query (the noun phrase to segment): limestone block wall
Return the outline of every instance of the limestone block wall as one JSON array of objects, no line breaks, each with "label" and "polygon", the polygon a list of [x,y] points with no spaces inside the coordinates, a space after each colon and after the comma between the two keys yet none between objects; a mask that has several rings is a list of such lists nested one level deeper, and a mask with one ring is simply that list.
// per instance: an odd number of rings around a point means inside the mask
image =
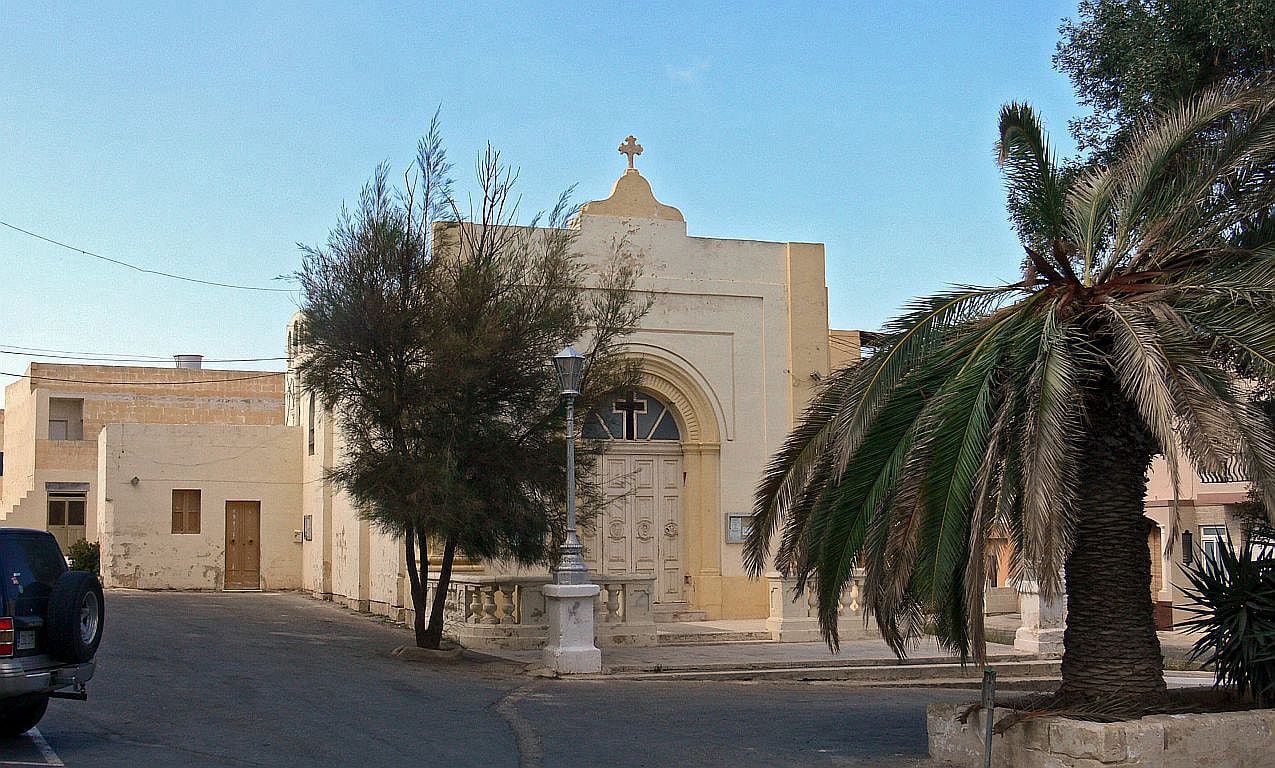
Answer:
[{"label": "limestone block wall", "polygon": [[[1031,718],[992,738],[992,763],[995,768],[1165,768],[1252,768],[1269,765],[1275,750],[1275,710],[1261,710],[1207,714],[1156,715],[1126,722],[1098,723],[1055,717]],[[963,724],[960,719],[967,705],[942,703],[928,705],[927,718],[930,757],[947,765],[980,768],[984,765],[985,710],[975,710]],[[997,707],[992,716],[996,722],[1012,711]]]},{"label": "limestone block wall", "polygon": [[[97,474],[98,434],[106,423],[274,425],[283,424],[284,375],[247,371],[33,363],[28,370],[29,376],[6,387],[7,408],[5,493],[0,515],[5,525],[45,528],[47,499],[44,489],[47,482],[73,482],[90,484],[85,520],[90,539],[98,527],[97,489],[93,487]],[[50,400],[55,400],[55,409],[67,401],[79,401],[79,425],[74,433],[84,439],[49,440]]]},{"label": "limestone block wall", "polygon": [[[100,430],[96,490],[101,511],[96,534],[101,545],[102,579],[106,587],[218,590],[224,586],[226,539],[226,502],[231,501],[260,501],[260,553],[261,587],[267,589],[288,589],[301,587],[301,544],[293,539],[301,524],[301,458],[296,449],[298,439],[296,427],[272,426],[112,424]],[[172,533],[173,489],[200,490],[200,529],[198,533]]]}]

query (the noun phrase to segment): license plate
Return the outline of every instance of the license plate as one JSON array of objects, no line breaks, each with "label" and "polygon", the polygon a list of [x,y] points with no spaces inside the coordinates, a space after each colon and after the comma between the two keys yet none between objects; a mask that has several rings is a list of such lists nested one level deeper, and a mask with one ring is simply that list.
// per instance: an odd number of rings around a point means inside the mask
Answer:
[{"label": "license plate", "polygon": [[20,631],[17,634],[17,650],[30,650],[36,648],[36,631],[32,630]]}]

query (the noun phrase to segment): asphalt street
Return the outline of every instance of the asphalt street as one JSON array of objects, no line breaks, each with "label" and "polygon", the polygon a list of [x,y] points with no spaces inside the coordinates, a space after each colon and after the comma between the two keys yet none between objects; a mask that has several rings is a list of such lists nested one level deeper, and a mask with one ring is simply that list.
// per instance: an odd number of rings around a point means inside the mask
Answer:
[{"label": "asphalt street", "polygon": [[422,664],[394,660],[388,651],[409,641],[406,630],[293,594],[207,594],[110,592],[106,632],[88,702],[53,701],[37,735],[0,745],[0,767],[64,764],[73,768],[116,766],[429,766],[482,766],[518,768],[585,766],[926,766],[924,712],[927,701],[972,699],[970,691],[869,689],[830,684],[780,683],[710,683],[535,680],[507,663],[483,657],[447,664]]}]

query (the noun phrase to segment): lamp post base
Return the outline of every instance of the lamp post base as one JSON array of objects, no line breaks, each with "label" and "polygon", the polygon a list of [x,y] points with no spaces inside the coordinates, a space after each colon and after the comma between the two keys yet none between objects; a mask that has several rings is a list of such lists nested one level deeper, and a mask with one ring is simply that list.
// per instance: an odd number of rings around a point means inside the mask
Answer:
[{"label": "lamp post base", "polygon": [[548,617],[548,639],[542,655],[544,664],[558,674],[578,674],[599,673],[601,669],[601,653],[594,643],[594,604],[601,587],[594,584],[549,584],[543,587]]}]

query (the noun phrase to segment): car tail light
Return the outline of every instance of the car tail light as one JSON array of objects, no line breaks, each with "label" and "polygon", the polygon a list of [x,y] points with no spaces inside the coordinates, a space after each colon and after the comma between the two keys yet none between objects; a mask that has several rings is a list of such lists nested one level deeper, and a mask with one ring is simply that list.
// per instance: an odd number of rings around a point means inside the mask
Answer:
[{"label": "car tail light", "polygon": [[0,617],[0,657],[10,657],[14,655],[15,645],[15,630],[13,617]]}]

